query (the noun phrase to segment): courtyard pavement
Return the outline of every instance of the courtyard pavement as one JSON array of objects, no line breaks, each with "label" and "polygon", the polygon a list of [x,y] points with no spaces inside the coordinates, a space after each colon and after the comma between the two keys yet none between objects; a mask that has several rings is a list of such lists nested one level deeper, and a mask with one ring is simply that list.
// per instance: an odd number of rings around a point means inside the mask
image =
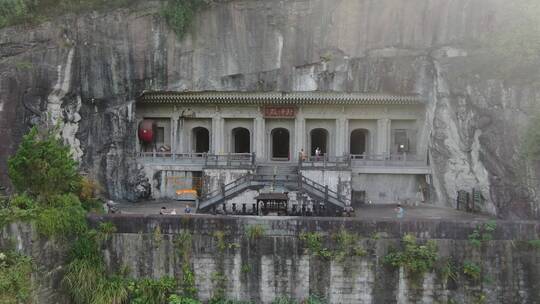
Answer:
[{"label": "courtyard pavement", "polygon": [[[438,207],[427,204],[422,204],[418,206],[403,206],[405,211],[403,219],[424,219],[459,220],[464,221],[485,220],[491,217],[484,214],[476,214],[464,212],[449,208]],[[123,214],[159,214],[161,207],[165,207],[168,212],[175,210],[177,214],[183,214],[187,205],[190,205],[193,214],[195,207],[193,202],[187,202],[170,200],[168,201],[153,201],[134,203],[121,203],[117,205]],[[395,205],[384,204],[386,205],[366,205],[355,210],[355,217],[359,219],[378,219],[385,220],[398,218],[395,210]]]}]

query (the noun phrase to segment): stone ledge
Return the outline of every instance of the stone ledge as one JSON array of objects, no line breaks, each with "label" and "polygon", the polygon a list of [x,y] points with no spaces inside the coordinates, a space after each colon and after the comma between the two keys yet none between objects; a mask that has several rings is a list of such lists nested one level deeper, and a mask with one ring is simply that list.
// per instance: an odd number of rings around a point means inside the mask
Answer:
[{"label": "stone ledge", "polygon": [[[93,227],[104,221],[113,223],[117,228],[117,233],[152,233],[158,225],[163,234],[174,234],[186,229],[198,234],[210,235],[215,231],[225,231],[232,236],[245,234],[246,227],[254,225],[263,225],[266,236],[274,236],[278,237],[295,236],[308,231],[326,233],[333,233],[343,229],[368,237],[378,234],[380,238],[392,239],[401,238],[404,233],[411,233],[422,239],[441,239],[466,240],[478,224],[486,223],[487,220],[464,221],[458,220],[436,220],[432,219],[418,220],[400,220],[341,218],[322,218],[312,217],[308,218],[292,217],[254,217],[248,216],[172,215],[168,216],[156,215],[127,214],[109,215],[97,215],[93,214],[88,216],[88,220]],[[497,221],[497,229],[492,235],[494,240],[525,240],[540,239],[540,222],[530,221],[502,221]]]}]

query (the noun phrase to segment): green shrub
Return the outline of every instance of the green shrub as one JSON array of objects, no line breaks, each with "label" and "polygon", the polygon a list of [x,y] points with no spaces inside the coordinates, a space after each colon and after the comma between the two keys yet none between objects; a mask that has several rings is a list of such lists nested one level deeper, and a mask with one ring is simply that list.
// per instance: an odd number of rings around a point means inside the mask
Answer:
[{"label": "green shrub", "polygon": [[425,245],[417,244],[416,238],[412,234],[407,234],[403,237],[402,241],[404,248],[400,251],[394,251],[385,256],[384,262],[394,267],[402,267],[410,273],[419,275],[429,271],[433,270],[434,264],[438,258],[437,247],[434,241],[428,241]]},{"label": "green shrub", "polygon": [[138,280],[131,283],[129,288],[132,294],[130,304],[159,304],[166,303],[169,298],[174,292],[176,288],[176,282],[174,278],[168,277],[164,277],[158,280],[152,279],[147,279],[147,278]]},{"label": "green shrub", "polygon": [[40,234],[50,237],[61,238],[80,234],[86,231],[87,227],[86,220],[86,213],[76,196],[72,194],[68,194],[64,195],[57,195],[50,199],[51,207],[41,209],[37,214],[36,223],[37,229]]},{"label": "green shrub", "polygon": [[323,239],[323,235],[319,233],[315,232],[308,232],[306,233],[301,233],[299,239],[304,241],[307,247],[309,254],[323,258],[328,259],[332,258],[332,252],[328,248],[324,247],[322,243]]},{"label": "green shrub", "polygon": [[171,304],[201,304],[201,302],[197,300],[187,297],[185,297],[177,295],[171,295],[168,300],[168,303]]},{"label": "green shrub", "polygon": [[12,304],[29,303],[32,288],[31,284],[32,262],[30,258],[9,250],[8,252],[0,252],[0,303],[5,304]]},{"label": "green shrub", "polygon": [[465,261],[463,265],[463,274],[465,274],[468,278],[472,280],[477,281],[480,279],[481,275],[481,267],[474,263],[475,262]]},{"label": "green shrub", "polygon": [[531,247],[535,248],[540,249],[540,239],[536,240],[529,240],[528,243]]},{"label": "green shrub", "polygon": [[491,241],[493,238],[492,234],[496,229],[497,225],[495,220],[491,220],[484,224],[479,224],[468,237],[470,243],[474,246],[479,247],[486,242]]},{"label": "green shrub", "polygon": [[265,230],[263,226],[261,225],[251,225],[246,228],[246,236],[251,240],[255,240],[260,238],[264,236],[265,234]]},{"label": "green shrub", "polygon": [[24,22],[28,19],[31,14],[30,10],[31,6],[30,7],[31,2],[27,0],[2,0],[0,3],[0,28],[7,26]]},{"label": "green shrub", "polygon": [[81,183],[81,177],[77,170],[77,161],[73,160],[69,146],[63,144],[56,134],[52,131],[48,131],[43,134],[39,134],[37,128],[33,128],[23,139],[16,154],[8,160],[8,172],[15,190],[19,193],[27,192],[32,196],[40,197],[46,200],[55,195],[59,195],[69,193],[77,193]]},{"label": "green shrub", "polygon": [[338,262],[342,262],[347,258],[357,256],[361,257],[366,255],[367,253],[362,246],[358,244],[359,240],[359,235],[350,233],[345,230],[341,230],[333,236],[337,244],[337,248],[334,253],[334,257]]},{"label": "green shrub", "polygon": [[281,296],[283,297],[279,297],[273,300],[272,304],[297,304],[297,301],[288,297],[287,297]]},{"label": "green shrub", "polygon": [[165,19],[168,25],[177,35],[180,38],[185,34],[188,28],[191,24],[197,11],[212,1],[206,0],[167,0],[164,4],[162,9],[161,14]]},{"label": "green shrub", "polygon": [[306,299],[305,303],[308,304],[326,304],[327,302],[327,300],[325,298],[317,296],[318,295],[311,295]]}]

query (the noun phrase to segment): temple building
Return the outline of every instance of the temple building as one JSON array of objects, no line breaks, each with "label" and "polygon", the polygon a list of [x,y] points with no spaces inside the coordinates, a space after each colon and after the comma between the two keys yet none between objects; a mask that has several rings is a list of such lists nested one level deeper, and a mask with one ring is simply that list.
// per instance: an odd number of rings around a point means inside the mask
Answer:
[{"label": "temple building", "polygon": [[144,92],[137,101],[136,114],[139,128],[137,138],[138,160],[152,184],[152,196],[156,199],[177,199],[186,190],[197,190],[199,207],[229,210],[252,209],[257,196],[269,189],[286,193],[290,197],[291,207],[299,210],[309,202],[310,206],[323,202],[336,206],[356,206],[366,203],[376,204],[428,200],[430,185],[427,142],[429,134],[425,134],[425,105],[419,97],[355,93],[311,92],[263,92],[259,93],[237,92]]}]

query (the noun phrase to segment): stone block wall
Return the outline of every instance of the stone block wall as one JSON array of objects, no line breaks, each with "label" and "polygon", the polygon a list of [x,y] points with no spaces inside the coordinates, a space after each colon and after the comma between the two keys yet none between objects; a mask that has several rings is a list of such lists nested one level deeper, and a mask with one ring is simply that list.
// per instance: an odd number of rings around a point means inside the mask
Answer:
[{"label": "stone block wall", "polygon": [[[300,300],[315,294],[326,298],[329,303],[474,303],[483,299],[484,303],[537,303],[540,298],[540,249],[530,245],[529,240],[540,239],[540,223],[499,221],[490,241],[477,248],[467,239],[472,231],[484,222],[437,221],[431,220],[408,221],[313,218],[271,218],[207,216],[159,216],[113,215],[88,217],[92,227],[102,222],[112,222],[118,230],[103,248],[105,261],[113,271],[127,265],[131,276],[159,278],[166,275],[181,278],[182,260],[174,244],[178,233],[190,233],[192,238],[190,263],[195,275],[199,298],[206,301],[215,294],[218,287],[215,278],[220,275],[226,297],[233,299],[251,300],[255,303],[271,303],[277,296],[287,296]],[[13,224],[3,229],[0,239],[0,249],[13,243],[17,249],[35,257],[43,265],[36,276],[40,285],[36,293],[36,303],[70,303],[62,297],[60,285],[62,262],[62,247],[53,242],[41,240],[30,226]],[[434,270],[413,280],[405,270],[389,267],[383,260],[389,251],[399,247],[400,240],[405,233],[412,233],[419,241],[434,240],[437,244],[439,259]],[[343,230],[359,236],[358,243],[367,253],[362,256],[348,256],[343,260],[322,258],[309,250],[309,244],[300,237],[305,232],[318,232],[325,236],[321,245],[332,253],[340,247],[334,235]],[[465,261],[472,261],[481,266],[482,281],[472,281],[462,273]],[[260,225],[265,232],[259,237],[251,238],[247,236],[254,225]],[[447,261],[451,261],[456,281],[444,274]],[[223,232],[225,248],[220,248],[220,240],[214,236],[217,231]]]}]

